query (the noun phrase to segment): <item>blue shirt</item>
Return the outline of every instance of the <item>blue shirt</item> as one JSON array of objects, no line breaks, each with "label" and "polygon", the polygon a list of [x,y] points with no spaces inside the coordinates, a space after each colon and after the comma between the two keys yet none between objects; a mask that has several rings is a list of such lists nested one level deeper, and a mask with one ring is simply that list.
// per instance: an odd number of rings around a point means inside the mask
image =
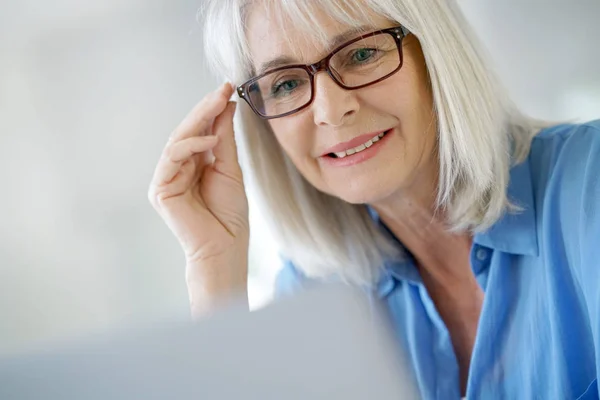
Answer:
[{"label": "blue shirt", "polygon": [[[598,381],[600,365],[600,120],[579,125],[561,125],[543,130],[533,140],[529,156],[524,162],[512,168],[508,193],[510,199],[525,210],[517,214],[507,214],[484,233],[475,236],[470,255],[472,269],[485,295],[471,361],[467,389],[467,399],[598,399]],[[423,399],[460,399],[458,365],[449,333],[411,260],[403,262],[387,262],[376,292],[388,309],[399,344],[408,351]],[[277,293],[291,292],[305,284],[306,278],[288,261],[277,278]],[[374,213],[373,218],[387,233],[391,234]]]}]

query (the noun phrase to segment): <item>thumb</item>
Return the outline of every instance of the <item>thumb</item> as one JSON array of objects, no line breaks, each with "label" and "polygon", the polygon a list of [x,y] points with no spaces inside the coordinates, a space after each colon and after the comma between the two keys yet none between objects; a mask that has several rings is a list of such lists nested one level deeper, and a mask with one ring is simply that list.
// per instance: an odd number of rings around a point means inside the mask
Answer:
[{"label": "thumb", "polygon": [[237,104],[234,102],[230,101],[223,112],[215,119],[213,127],[214,134],[220,139],[212,150],[215,159],[214,164],[215,169],[228,175],[236,173],[240,170],[239,165],[233,126],[233,118]]}]

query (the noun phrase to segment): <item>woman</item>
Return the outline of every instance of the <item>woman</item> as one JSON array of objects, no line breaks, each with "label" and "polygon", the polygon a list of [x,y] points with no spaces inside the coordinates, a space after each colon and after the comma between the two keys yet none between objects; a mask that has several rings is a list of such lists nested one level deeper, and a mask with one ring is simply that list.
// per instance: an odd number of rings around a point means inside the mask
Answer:
[{"label": "woman", "polygon": [[455,6],[444,0],[285,0],[211,0],[203,10],[207,59],[218,73],[239,84],[235,89],[228,83],[203,99],[174,131],[159,162],[148,194],[152,203],[179,240],[186,254],[188,287],[193,314],[203,315],[246,291],[249,226],[247,201],[233,133],[235,103],[227,100],[237,91],[239,98],[240,153],[248,157],[248,168],[287,259],[278,281],[277,293],[284,293],[332,276],[352,284],[367,285],[387,304],[400,345],[408,349],[422,396],[427,399],[476,398],[563,399],[596,398],[600,351],[600,201],[600,122],[550,126],[524,116],[510,103],[478,53],[466,23]]}]

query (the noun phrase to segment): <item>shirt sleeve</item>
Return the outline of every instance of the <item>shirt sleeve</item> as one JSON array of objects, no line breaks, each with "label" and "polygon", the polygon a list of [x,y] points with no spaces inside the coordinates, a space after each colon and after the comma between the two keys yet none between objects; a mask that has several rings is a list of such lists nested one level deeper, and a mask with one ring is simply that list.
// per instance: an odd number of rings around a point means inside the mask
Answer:
[{"label": "shirt sleeve", "polygon": [[569,253],[573,255],[582,292],[589,314],[592,333],[595,345],[595,354],[597,369],[597,378],[600,378],[600,199],[600,120],[583,125],[567,139],[561,157],[563,162],[561,168],[566,170],[561,191],[564,197],[561,208],[561,223],[572,228],[568,231],[575,233],[566,238]]}]

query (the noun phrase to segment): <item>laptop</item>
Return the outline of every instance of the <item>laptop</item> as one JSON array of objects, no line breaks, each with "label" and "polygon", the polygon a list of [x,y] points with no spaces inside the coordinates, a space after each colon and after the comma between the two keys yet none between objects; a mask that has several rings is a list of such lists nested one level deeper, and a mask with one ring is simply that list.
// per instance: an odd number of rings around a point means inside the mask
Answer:
[{"label": "laptop", "polygon": [[250,399],[254,400],[359,399],[419,399],[417,387],[408,361],[395,340],[382,308],[376,299],[356,288],[331,283],[279,301],[261,310],[251,313],[234,308],[226,310],[198,323],[163,325],[72,342],[37,352],[0,359],[0,399],[88,400],[103,399]]}]

